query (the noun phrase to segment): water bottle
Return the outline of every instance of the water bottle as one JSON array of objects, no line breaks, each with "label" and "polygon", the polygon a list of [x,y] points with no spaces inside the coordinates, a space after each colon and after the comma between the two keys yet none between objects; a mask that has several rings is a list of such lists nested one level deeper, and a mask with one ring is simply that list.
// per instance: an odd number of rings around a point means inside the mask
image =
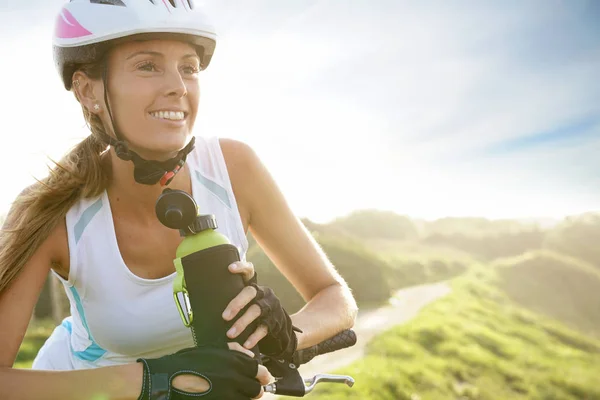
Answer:
[{"label": "water bottle", "polygon": [[[177,248],[174,263],[177,273],[173,285],[173,295],[184,325],[191,328],[196,347],[234,341],[242,345],[255,330],[258,324],[256,320],[234,339],[227,337],[226,333],[237,319],[243,315],[249,305],[242,309],[232,321],[225,321],[221,315],[231,300],[237,296],[245,286],[242,275],[229,272],[228,265],[240,260],[239,251],[226,236],[217,231],[217,222],[215,216],[211,214],[200,215],[195,200],[184,191],[165,189],[158,199],[155,208],[156,214],[161,223],[170,228],[179,230],[184,239]],[[257,346],[252,350],[258,357],[259,353]]]}]

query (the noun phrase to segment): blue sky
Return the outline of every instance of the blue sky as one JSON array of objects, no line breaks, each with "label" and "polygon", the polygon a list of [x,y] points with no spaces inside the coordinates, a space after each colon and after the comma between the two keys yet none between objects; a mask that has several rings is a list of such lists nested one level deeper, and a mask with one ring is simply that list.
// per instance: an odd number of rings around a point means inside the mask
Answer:
[{"label": "blue sky", "polygon": [[[198,134],[233,137],[250,143],[267,164],[297,214],[324,221],[358,208],[381,208],[421,218],[473,215],[492,217],[563,216],[600,208],[600,2],[591,0],[475,1],[274,1],[213,0],[200,2],[215,21],[220,37],[211,67],[203,73]],[[0,148],[0,165],[5,171],[15,169],[17,148],[24,155],[27,165],[9,177],[1,208],[34,176],[43,175],[46,155],[58,158],[69,145],[86,134],[75,99],[60,88],[60,82],[52,64],[50,40],[53,19],[63,0],[4,0],[0,10],[0,50],[15,61],[0,64],[5,92],[0,104],[9,118],[10,145]]]}]

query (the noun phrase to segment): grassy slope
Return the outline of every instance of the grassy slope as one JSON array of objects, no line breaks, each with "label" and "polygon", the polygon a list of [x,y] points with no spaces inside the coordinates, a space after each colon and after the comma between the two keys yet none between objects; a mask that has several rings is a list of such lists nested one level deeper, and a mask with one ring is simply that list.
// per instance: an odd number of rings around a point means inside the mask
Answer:
[{"label": "grassy slope", "polygon": [[428,306],[412,323],[391,330],[379,336],[369,344],[366,358],[336,372],[351,375],[358,381],[352,389],[335,385],[323,386],[311,397],[315,399],[386,399],[395,400],[436,399],[600,399],[600,386],[597,378],[600,374],[600,342],[564,327],[560,324],[519,307],[491,283],[495,278],[495,272],[488,269],[474,272],[455,281],[452,295]]},{"label": "grassy slope", "polygon": [[531,310],[559,320],[572,327],[590,335],[600,337],[600,270],[580,260],[549,251],[535,251],[514,258],[499,260],[494,264],[498,273],[495,283],[517,303]]}]

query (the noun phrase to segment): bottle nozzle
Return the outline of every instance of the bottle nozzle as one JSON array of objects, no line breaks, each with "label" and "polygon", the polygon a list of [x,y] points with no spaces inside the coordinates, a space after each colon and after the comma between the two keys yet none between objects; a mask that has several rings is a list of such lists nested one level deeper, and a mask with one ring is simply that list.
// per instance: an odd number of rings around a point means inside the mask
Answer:
[{"label": "bottle nozzle", "polygon": [[165,212],[165,219],[171,227],[172,226],[180,226],[183,218],[183,214],[179,208],[174,207],[170,206]]},{"label": "bottle nozzle", "polygon": [[197,214],[197,206],[194,200],[190,195],[183,191],[166,189],[159,197],[156,203],[155,209],[157,217],[162,224],[172,229],[187,229],[190,225],[194,224]]}]

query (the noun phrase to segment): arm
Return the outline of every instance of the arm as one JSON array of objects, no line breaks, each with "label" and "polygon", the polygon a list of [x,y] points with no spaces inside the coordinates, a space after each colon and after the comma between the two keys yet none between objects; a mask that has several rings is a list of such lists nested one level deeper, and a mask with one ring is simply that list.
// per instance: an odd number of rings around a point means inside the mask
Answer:
[{"label": "arm", "polygon": [[221,144],[237,199],[249,223],[249,229],[257,242],[282,273],[297,289],[307,303],[299,312],[291,316],[293,323],[304,331],[298,337],[298,349],[305,348],[318,343],[353,325],[357,314],[357,306],[348,286],[311,235],[301,222],[293,213],[273,178],[252,149],[242,142],[223,139]]},{"label": "arm", "polygon": [[52,400],[113,399],[118,400],[137,399],[141,391],[143,368],[140,363],[114,367],[99,368],[94,370],[70,371],[40,371],[11,368],[19,350],[35,305],[50,269],[52,260],[56,260],[57,250],[66,245],[66,228],[63,223],[58,225],[48,238],[32,256],[10,286],[0,293],[0,366],[0,398],[10,400],[45,399]]},{"label": "arm", "polygon": [[16,369],[5,367],[0,367],[0,398],[8,400],[37,400],[41,399],[50,400],[135,400],[139,397],[142,385],[143,367],[140,363],[93,369],[70,371],[51,371]]}]

